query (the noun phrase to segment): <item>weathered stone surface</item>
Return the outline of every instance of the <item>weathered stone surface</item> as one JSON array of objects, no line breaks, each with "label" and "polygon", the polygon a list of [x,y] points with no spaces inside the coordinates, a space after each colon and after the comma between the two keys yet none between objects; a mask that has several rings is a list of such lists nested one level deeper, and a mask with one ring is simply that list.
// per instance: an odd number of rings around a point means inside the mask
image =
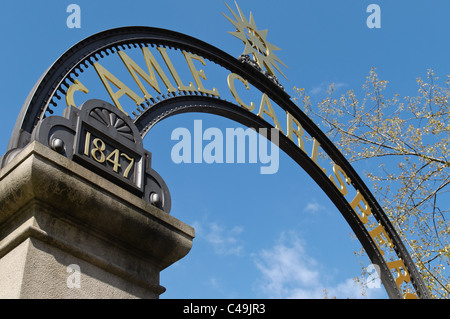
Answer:
[{"label": "weathered stone surface", "polygon": [[[34,141],[0,171],[0,297],[5,298],[157,298],[165,290],[159,283],[159,272],[189,253],[194,235],[194,229],[116,185]],[[81,288],[68,288],[67,281],[69,275],[67,267],[73,263],[80,266]]]}]

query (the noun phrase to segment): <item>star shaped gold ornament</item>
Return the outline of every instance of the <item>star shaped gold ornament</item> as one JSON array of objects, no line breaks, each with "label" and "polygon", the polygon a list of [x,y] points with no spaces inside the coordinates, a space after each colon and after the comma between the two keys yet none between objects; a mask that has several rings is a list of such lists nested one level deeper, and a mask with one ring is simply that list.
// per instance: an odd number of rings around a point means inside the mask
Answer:
[{"label": "star shaped gold ornament", "polygon": [[248,21],[235,1],[235,3],[239,12],[239,16],[225,3],[235,19],[234,20],[222,13],[236,28],[236,32],[228,32],[244,42],[245,47],[243,55],[252,55],[254,60],[261,69],[265,69],[272,76],[276,76],[274,68],[285,78],[287,79],[281,70],[277,62],[286,67],[287,67],[276,55],[274,52],[281,49],[266,41],[268,30],[258,30],[251,12],[250,17]]}]

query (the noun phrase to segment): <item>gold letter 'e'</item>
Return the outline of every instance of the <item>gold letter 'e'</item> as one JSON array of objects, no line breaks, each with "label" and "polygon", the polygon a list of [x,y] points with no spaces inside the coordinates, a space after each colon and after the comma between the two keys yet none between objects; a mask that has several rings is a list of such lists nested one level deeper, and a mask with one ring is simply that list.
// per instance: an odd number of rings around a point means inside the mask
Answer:
[{"label": "gold letter 'e'", "polygon": [[207,79],[205,74],[203,70],[202,69],[198,70],[196,69],[192,60],[193,59],[194,59],[200,62],[205,66],[206,64],[203,58],[199,56],[183,51],[183,53],[188,64],[190,70],[193,76],[198,88],[198,91],[204,93],[219,97],[218,89],[214,88],[211,90],[204,88],[203,84],[200,78]]}]

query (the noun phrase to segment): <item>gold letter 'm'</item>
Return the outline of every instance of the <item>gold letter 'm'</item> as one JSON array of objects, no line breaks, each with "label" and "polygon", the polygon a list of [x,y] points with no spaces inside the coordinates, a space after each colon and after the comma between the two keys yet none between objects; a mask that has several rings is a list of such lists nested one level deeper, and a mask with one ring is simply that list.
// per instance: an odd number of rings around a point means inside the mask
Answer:
[{"label": "gold letter 'm'", "polygon": [[154,57],[150,51],[147,47],[143,47],[142,49],[149,73],[148,74],[134,61],[123,51],[119,51],[118,53],[123,62],[143,93],[146,100],[152,97],[151,96],[146,89],[142,83],[137,75],[141,77],[155,90],[161,95],[161,92],[154,72],[154,68],[161,79],[162,79],[169,93],[176,91],[176,90],[170,82],[166,75],[164,73]]}]

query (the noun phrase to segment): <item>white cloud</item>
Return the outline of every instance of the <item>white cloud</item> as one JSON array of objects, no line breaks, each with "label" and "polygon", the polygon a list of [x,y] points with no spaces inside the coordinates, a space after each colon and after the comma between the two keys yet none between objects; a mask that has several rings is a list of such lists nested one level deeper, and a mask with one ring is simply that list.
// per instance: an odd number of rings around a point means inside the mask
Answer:
[{"label": "white cloud", "polygon": [[325,267],[319,264],[315,259],[308,255],[304,244],[296,234],[289,232],[283,234],[275,245],[269,249],[261,251],[255,258],[255,264],[261,275],[256,287],[262,295],[268,298],[321,299],[326,297],[331,298],[375,298],[382,294],[381,289],[367,289],[364,297],[362,287],[351,278],[346,279],[336,284],[327,284],[326,279],[329,275]]},{"label": "white cloud", "polygon": [[313,95],[319,94],[319,93],[323,91],[323,88],[319,86],[320,87],[315,87],[310,90],[310,94]]},{"label": "white cloud", "polygon": [[[312,95],[316,95],[324,93],[327,91],[331,83],[327,82],[323,82],[319,85],[314,87],[310,90],[310,94]],[[343,87],[346,87],[347,85],[346,83],[338,82],[336,83],[334,83],[334,85],[335,91]]]},{"label": "white cloud", "polygon": [[316,213],[320,211],[325,209],[325,207],[321,205],[314,199],[312,201],[308,202],[304,209],[305,212]]},{"label": "white cloud", "polygon": [[308,257],[305,252],[303,245],[298,238],[290,238],[288,246],[284,242],[286,238],[282,238],[275,246],[268,250],[262,250],[255,261],[256,266],[262,275],[261,289],[263,293],[267,294],[271,297],[278,298],[285,298],[290,296],[294,291],[296,286],[311,286],[318,280],[319,274],[316,268],[316,261]]},{"label": "white cloud", "polygon": [[215,253],[225,255],[241,255],[243,252],[244,247],[243,247],[241,239],[239,237],[243,231],[243,227],[239,226],[234,226],[230,230],[216,222],[208,222],[201,224],[197,222],[193,224],[196,230],[197,237],[202,238],[213,247]]}]

